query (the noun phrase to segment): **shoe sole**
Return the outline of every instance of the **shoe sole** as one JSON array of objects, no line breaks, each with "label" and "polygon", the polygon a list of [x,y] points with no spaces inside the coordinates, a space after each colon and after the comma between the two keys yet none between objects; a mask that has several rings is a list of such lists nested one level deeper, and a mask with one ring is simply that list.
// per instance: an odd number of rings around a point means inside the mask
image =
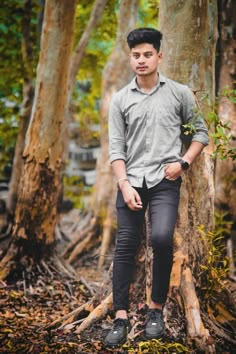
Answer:
[{"label": "shoe sole", "polygon": [[126,340],[118,344],[107,344],[105,341],[104,344],[107,348],[111,348],[112,349],[117,348],[123,345],[126,341]]},{"label": "shoe sole", "polygon": [[154,339],[158,339],[162,338],[165,333],[165,331],[164,331],[157,336],[150,336],[146,335],[146,332],[145,334],[145,338],[149,340]]}]

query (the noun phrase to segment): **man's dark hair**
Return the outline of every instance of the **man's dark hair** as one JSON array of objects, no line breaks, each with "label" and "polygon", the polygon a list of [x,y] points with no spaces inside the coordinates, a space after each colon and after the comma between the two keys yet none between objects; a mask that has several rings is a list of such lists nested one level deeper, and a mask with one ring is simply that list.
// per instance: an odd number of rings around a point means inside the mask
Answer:
[{"label": "man's dark hair", "polygon": [[128,34],[127,41],[129,48],[131,49],[137,45],[140,44],[144,43],[148,43],[152,44],[155,49],[159,52],[161,43],[162,36],[161,32],[155,29],[151,28],[137,28],[132,31]]}]

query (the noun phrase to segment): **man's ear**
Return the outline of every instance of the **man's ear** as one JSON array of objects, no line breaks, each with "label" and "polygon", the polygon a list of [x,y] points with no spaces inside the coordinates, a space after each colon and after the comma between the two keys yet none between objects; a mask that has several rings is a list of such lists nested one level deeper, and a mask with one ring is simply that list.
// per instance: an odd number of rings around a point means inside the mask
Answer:
[{"label": "man's ear", "polygon": [[161,51],[160,53],[159,51],[158,56],[160,59],[163,59],[163,55]]}]

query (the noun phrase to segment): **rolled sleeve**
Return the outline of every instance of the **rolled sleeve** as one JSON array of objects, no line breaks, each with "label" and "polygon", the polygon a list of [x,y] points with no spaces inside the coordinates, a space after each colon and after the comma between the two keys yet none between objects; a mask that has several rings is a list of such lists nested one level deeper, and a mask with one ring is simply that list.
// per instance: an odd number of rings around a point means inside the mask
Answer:
[{"label": "rolled sleeve", "polygon": [[108,126],[109,140],[109,157],[110,163],[111,163],[116,160],[121,160],[119,159],[126,161],[126,155],[125,132],[125,122],[120,108],[118,95],[116,94],[113,98],[110,105],[109,112]]},{"label": "rolled sleeve", "polygon": [[182,100],[183,98],[183,107],[182,116],[184,124],[189,125],[193,127],[192,131],[189,137],[191,141],[196,141],[201,143],[205,146],[209,144],[209,142],[208,131],[203,118],[196,106],[194,96],[191,90],[186,86],[183,92]]}]

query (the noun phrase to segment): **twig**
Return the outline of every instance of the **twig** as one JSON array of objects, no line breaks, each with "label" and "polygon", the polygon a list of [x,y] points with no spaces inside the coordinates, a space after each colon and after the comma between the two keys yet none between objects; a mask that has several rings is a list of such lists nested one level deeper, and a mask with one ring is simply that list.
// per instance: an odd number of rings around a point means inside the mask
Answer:
[{"label": "twig", "polygon": [[89,310],[90,306],[92,308],[90,309],[92,312],[93,304],[92,306],[92,301],[91,301],[82,305],[69,313],[58,319],[57,319],[47,326],[46,329],[49,330],[54,327],[55,327],[61,323],[61,322],[65,321],[70,318],[78,315],[85,309]]}]

